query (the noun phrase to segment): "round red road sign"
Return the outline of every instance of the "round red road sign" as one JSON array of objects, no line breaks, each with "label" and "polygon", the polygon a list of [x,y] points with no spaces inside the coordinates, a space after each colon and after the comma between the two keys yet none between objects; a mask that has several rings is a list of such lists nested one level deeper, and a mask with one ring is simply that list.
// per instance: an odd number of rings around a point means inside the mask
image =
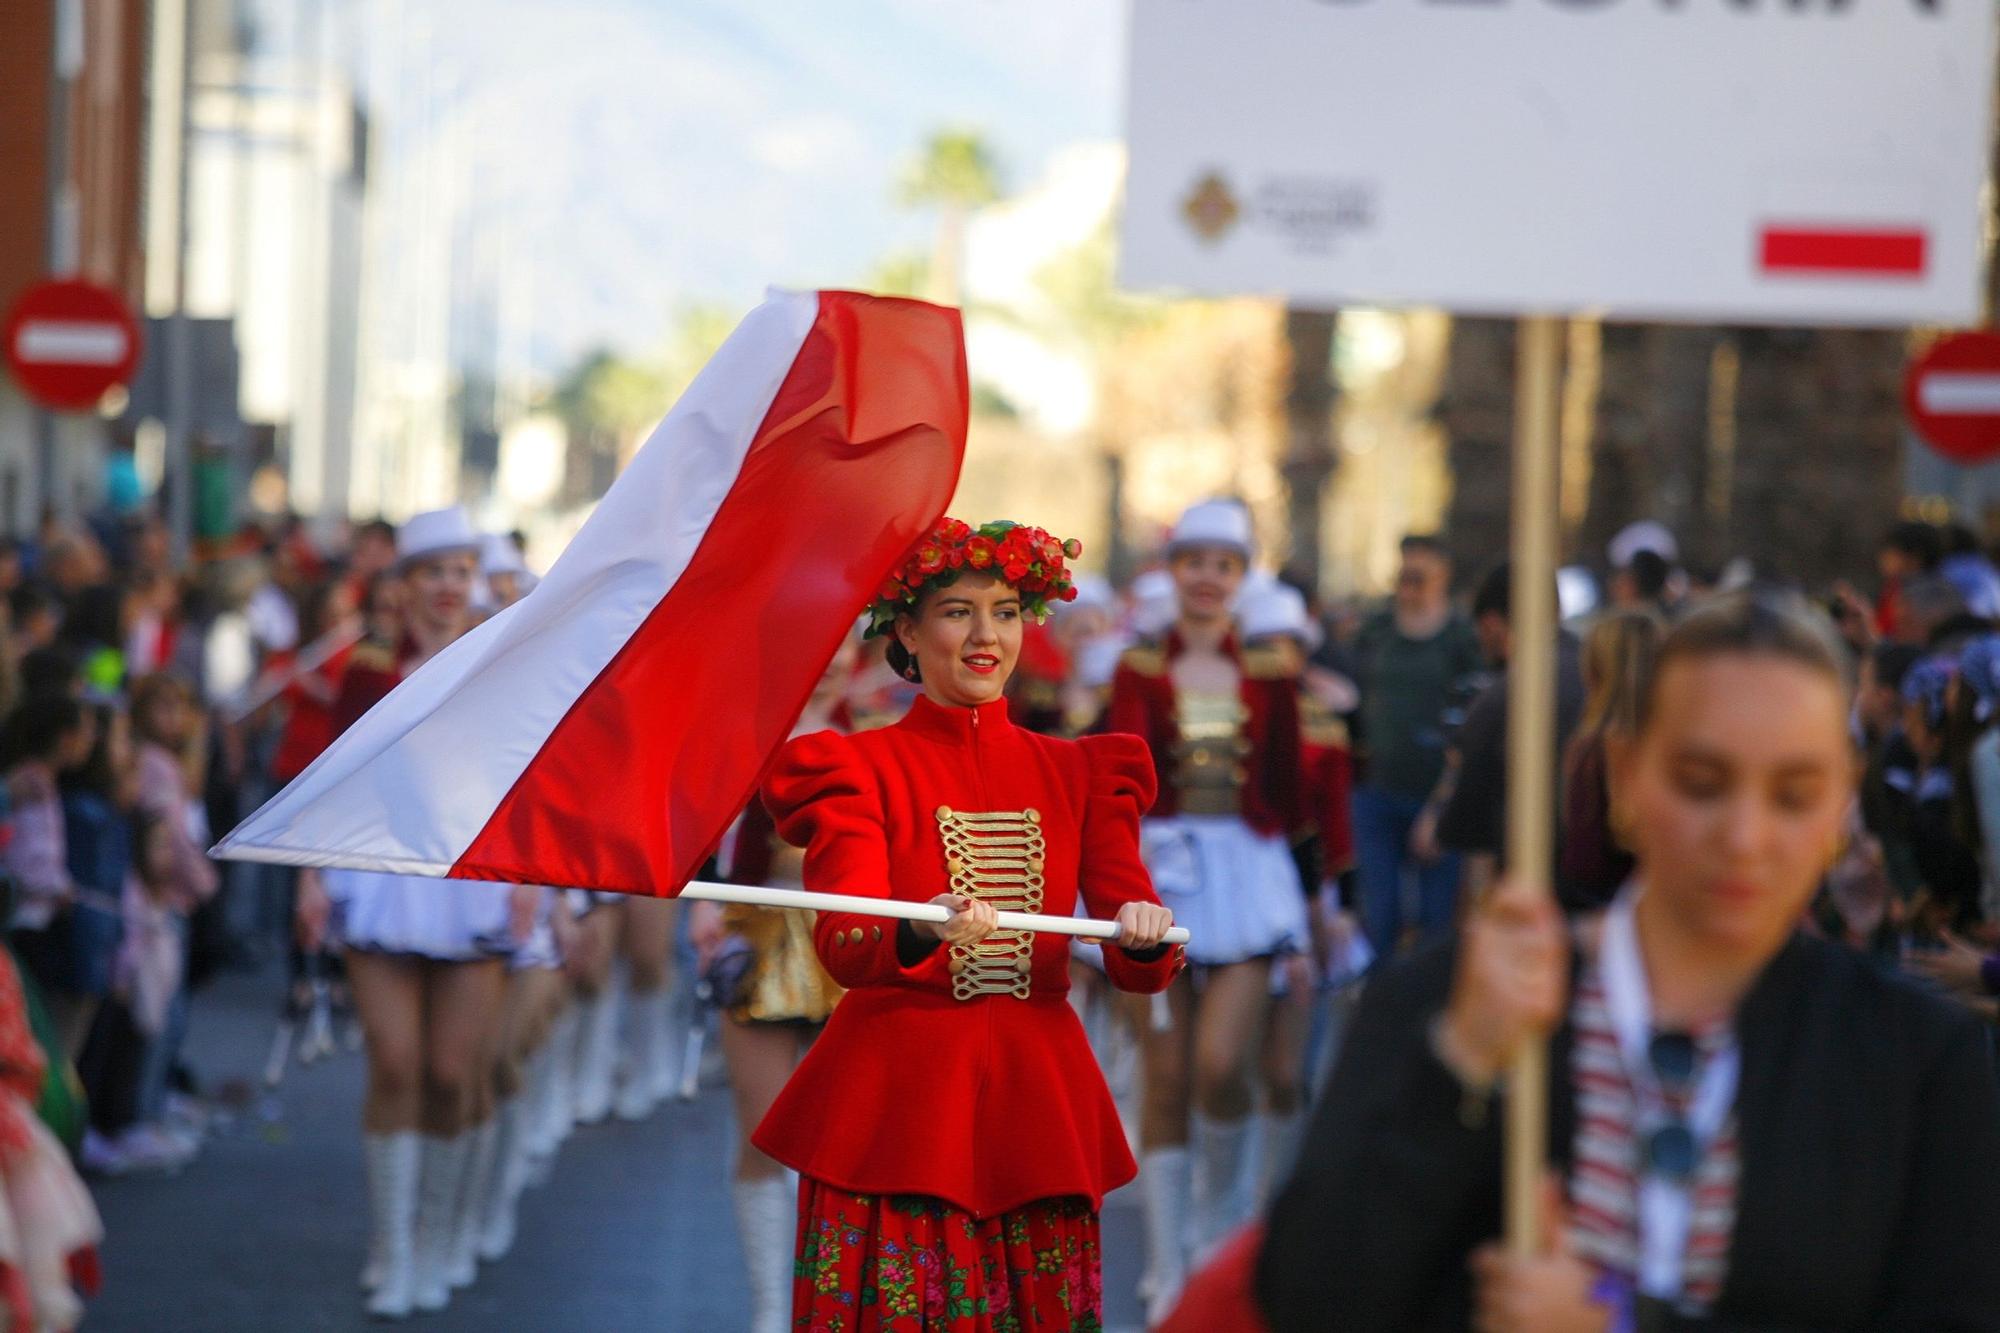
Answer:
[{"label": "round red road sign", "polygon": [[1904,385],[1904,407],[1912,428],[1935,452],[1959,464],[1976,464],[2000,457],[2000,334],[1980,331],[1946,335],[1930,345],[1907,369]]},{"label": "round red road sign", "polygon": [[142,347],[140,329],[123,297],[113,290],[81,280],[65,279],[40,282],[20,294],[0,329],[0,349],[15,380],[33,401],[52,410],[81,411],[93,409],[110,388],[129,382],[139,362]]}]

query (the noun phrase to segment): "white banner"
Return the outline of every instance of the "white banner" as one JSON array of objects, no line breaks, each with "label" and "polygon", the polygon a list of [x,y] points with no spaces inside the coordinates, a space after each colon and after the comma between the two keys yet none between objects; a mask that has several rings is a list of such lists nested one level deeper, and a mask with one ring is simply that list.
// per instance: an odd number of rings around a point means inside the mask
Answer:
[{"label": "white banner", "polygon": [[1993,0],[1132,0],[1128,182],[1121,278],[1128,287],[1282,295],[1302,304],[1425,304],[1489,314],[1595,311],[1626,318],[1865,325],[1968,324],[1979,319],[1982,261],[1980,195],[1988,164],[1994,69]]}]

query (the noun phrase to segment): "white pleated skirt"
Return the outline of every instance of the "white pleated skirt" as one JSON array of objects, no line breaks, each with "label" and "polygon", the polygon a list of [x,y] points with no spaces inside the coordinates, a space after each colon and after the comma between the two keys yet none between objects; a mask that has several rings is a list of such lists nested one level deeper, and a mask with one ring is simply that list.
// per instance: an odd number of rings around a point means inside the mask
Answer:
[{"label": "white pleated skirt", "polygon": [[1195,964],[1212,966],[1304,951],[1310,940],[1305,894],[1288,845],[1282,835],[1258,833],[1237,816],[1178,816],[1144,820],[1141,825],[1142,853],[1161,901],[1173,912],[1175,923],[1191,931],[1186,956]]},{"label": "white pleated skirt", "polygon": [[508,929],[511,885],[338,869],[323,872],[332,911],[333,938],[348,949],[419,956],[444,961],[465,961],[510,955],[515,949]]}]

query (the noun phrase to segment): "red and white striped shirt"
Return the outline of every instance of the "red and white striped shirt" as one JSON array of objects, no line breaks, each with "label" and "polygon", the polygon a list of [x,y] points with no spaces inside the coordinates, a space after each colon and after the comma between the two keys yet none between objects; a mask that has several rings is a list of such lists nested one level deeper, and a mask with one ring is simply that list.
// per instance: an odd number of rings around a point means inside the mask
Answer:
[{"label": "red and white striped shirt", "polygon": [[[1576,991],[1571,1013],[1574,1041],[1570,1063],[1578,1114],[1569,1187],[1571,1244],[1576,1255],[1637,1288],[1641,1266],[1639,1190],[1643,1173],[1637,1094],[1622,1056],[1601,980],[1595,967],[1587,970]],[[1704,1147],[1692,1184],[1692,1214],[1677,1305],[1686,1314],[1700,1314],[1714,1305],[1726,1277],[1730,1237],[1734,1227],[1740,1160],[1734,1110]],[[1696,1032],[1697,1076],[1689,1086],[1699,1086],[1699,1072],[1731,1039],[1727,1025]],[[1689,1106],[1670,1102],[1670,1109],[1685,1117]]]}]

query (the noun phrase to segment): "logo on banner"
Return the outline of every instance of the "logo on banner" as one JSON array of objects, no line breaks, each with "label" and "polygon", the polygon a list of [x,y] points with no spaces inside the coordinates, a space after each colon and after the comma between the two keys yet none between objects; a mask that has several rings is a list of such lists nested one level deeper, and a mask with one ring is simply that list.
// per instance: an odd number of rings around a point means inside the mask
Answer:
[{"label": "logo on banner", "polygon": [[1304,255],[1332,254],[1343,239],[1374,228],[1376,212],[1376,189],[1371,183],[1345,178],[1293,174],[1273,177],[1260,182],[1251,200],[1252,225],[1275,236],[1294,253]]},{"label": "logo on banner", "polygon": [[1241,214],[1241,208],[1226,182],[1219,173],[1211,171],[1201,177],[1182,205],[1182,213],[1192,230],[1204,241],[1215,242],[1233,228]]},{"label": "logo on banner", "polygon": [[1292,253],[1310,255],[1331,253],[1345,237],[1373,228],[1376,214],[1376,191],[1371,184],[1346,178],[1293,175],[1275,176],[1258,182],[1247,201],[1240,199],[1220,172],[1208,170],[1199,177],[1181,203],[1181,213],[1189,228],[1206,243],[1217,243],[1241,224],[1276,240]]}]

